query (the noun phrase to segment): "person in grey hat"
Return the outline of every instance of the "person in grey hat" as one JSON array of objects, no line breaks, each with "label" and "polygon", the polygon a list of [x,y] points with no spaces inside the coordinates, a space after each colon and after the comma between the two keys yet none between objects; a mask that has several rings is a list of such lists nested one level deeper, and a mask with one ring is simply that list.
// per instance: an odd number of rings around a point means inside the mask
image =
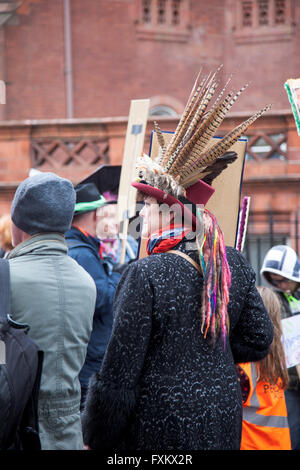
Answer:
[{"label": "person in grey hat", "polygon": [[91,331],[96,298],[96,290],[94,281],[84,269],[68,256],[64,234],[69,228],[72,220],[76,196],[74,188],[70,181],[50,173],[41,173],[28,178],[20,184],[16,191],[11,208],[13,250],[8,255],[11,278],[11,308],[13,319],[21,323],[27,323],[30,327],[29,334],[44,352],[44,360],[38,405],[39,417],[39,427],[42,450],[79,450],[83,448],[80,412],[80,385],[78,376],[84,362]]}]

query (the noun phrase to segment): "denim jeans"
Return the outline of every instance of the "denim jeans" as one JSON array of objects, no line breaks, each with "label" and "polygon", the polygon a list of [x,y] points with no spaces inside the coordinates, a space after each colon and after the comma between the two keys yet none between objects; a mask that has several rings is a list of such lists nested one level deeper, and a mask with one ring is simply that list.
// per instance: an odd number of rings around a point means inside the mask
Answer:
[{"label": "denim jeans", "polygon": [[288,417],[288,421],[290,429],[291,441],[292,446],[292,450],[300,450],[300,390],[286,390],[285,395]]}]

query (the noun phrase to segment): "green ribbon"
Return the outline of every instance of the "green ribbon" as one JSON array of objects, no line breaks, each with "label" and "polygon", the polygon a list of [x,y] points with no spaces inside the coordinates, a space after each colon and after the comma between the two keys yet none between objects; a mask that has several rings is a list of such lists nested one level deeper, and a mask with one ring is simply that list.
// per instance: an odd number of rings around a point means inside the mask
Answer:
[{"label": "green ribbon", "polygon": [[98,200],[89,202],[85,202],[77,203],[75,205],[75,212],[83,212],[95,210],[100,207],[106,204],[107,201],[106,200],[102,195]]},{"label": "green ribbon", "polygon": [[299,115],[297,110],[296,105],[293,98],[292,91],[288,83],[287,82],[283,85],[286,90],[288,96],[294,117],[297,129],[298,135],[300,135],[300,122]]},{"label": "green ribbon", "polygon": [[296,313],[300,312],[300,301],[291,294],[287,294],[286,292],[283,292],[285,297],[286,298],[288,302],[292,313]]}]

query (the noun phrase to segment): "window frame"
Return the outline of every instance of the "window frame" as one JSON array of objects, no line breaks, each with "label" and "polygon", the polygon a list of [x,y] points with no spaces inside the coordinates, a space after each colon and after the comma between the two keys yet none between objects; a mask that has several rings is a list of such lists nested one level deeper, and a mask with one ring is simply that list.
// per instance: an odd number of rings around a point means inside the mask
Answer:
[{"label": "window frame", "polygon": [[[294,32],[294,6],[295,8],[294,0],[284,0],[286,3],[286,18],[284,23],[280,24],[275,24],[275,12],[276,0],[268,0],[268,9],[267,24],[259,24],[259,4],[267,0],[240,0],[236,2],[235,17],[234,35],[236,43],[255,43],[263,41],[274,41],[291,40]],[[243,9],[243,5],[247,3],[252,6],[252,24],[248,26],[244,24]]]},{"label": "window frame", "polygon": [[[137,11],[136,30],[138,39],[148,39],[160,41],[175,41],[184,42],[188,41],[191,35],[190,18],[190,0],[137,0]],[[180,21],[176,24],[173,23],[173,11],[172,6],[174,2],[180,2]],[[143,5],[144,1],[148,1],[150,4],[150,20],[145,22],[143,21],[144,13]],[[165,21],[161,22],[158,21],[159,17],[158,15],[160,2],[165,3],[165,11],[161,14],[164,15]],[[153,16],[153,11],[156,12]]]}]

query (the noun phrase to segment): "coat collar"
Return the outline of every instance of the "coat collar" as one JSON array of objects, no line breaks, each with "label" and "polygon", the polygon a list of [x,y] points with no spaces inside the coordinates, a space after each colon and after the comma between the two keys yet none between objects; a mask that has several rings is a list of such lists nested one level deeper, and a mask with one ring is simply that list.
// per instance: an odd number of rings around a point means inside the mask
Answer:
[{"label": "coat collar", "polygon": [[84,243],[84,244],[88,244],[92,246],[98,253],[99,251],[100,245],[100,241],[98,238],[94,237],[91,235],[74,226],[72,226],[66,233],[66,240],[73,240],[75,239]]},{"label": "coat collar", "polygon": [[56,233],[44,233],[42,234],[38,234],[31,237],[27,240],[21,243],[14,248],[8,255],[8,259],[12,259],[17,257],[31,253],[38,254],[50,254],[56,252],[67,253],[67,246],[65,238],[62,234]]}]

